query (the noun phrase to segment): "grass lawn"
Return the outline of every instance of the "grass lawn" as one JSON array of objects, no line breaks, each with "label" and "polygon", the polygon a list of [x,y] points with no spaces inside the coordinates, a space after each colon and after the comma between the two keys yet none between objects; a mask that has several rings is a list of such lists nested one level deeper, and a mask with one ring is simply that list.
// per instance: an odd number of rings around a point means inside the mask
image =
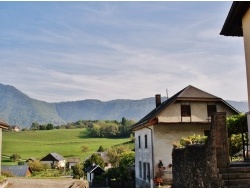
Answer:
[{"label": "grass lawn", "polygon": [[[89,138],[88,135],[87,129],[57,129],[53,130],[35,131],[13,132],[3,132],[3,139],[2,154],[9,156],[15,153],[19,154],[23,160],[32,157],[40,159],[50,153],[54,152],[58,153],[66,158],[74,157],[78,157],[82,159],[82,160],[94,152],[98,150],[99,146],[102,145],[104,149],[111,147],[111,146],[123,144],[131,140],[128,138],[119,139],[97,138]],[[86,153],[81,152],[81,147],[83,145],[89,147]],[[10,165],[7,159],[3,158],[2,161],[2,165],[6,164]]]}]

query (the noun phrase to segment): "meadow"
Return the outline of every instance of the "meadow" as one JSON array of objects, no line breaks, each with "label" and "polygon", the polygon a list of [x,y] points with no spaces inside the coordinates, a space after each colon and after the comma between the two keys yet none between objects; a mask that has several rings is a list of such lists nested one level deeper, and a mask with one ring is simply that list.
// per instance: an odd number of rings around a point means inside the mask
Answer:
[{"label": "meadow", "polygon": [[[83,160],[94,152],[96,152],[100,145],[105,149],[117,145],[125,144],[131,140],[128,138],[118,138],[114,139],[106,138],[90,138],[88,135],[88,130],[84,128],[82,129],[60,129],[37,131],[8,132],[3,132],[2,150],[2,154],[9,156],[16,153],[20,155],[22,159],[27,159],[33,157],[39,160],[45,156],[50,153],[55,152],[61,155],[66,158],[77,157]],[[83,152],[81,148],[83,146],[87,146],[88,148],[86,152]],[[3,158],[2,163],[9,162]]]}]

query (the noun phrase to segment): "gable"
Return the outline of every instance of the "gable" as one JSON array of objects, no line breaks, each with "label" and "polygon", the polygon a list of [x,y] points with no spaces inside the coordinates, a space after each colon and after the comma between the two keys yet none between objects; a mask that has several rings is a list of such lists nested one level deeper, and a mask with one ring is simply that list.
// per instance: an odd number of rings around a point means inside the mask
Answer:
[{"label": "gable", "polygon": [[189,86],[187,87],[179,94],[177,98],[179,99],[183,98],[196,99],[194,100],[201,99],[215,99],[219,98],[206,92],[192,86]]},{"label": "gable", "polygon": [[65,159],[60,155],[56,153],[51,153],[49,154],[40,160],[41,161],[60,161]]},{"label": "gable", "polygon": [[[171,116],[176,117],[169,122],[183,122],[182,119],[180,121],[180,104],[184,102],[191,103],[191,101],[194,107],[194,103],[197,106],[198,102],[202,102],[204,107],[196,107],[192,109],[197,111],[197,117],[191,117],[193,118],[197,118],[194,120],[199,121],[205,121],[205,119],[209,119],[208,118],[204,116],[208,114],[198,115],[199,111],[201,109],[204,114],[206,110],[207,112],[207,106],[205,106],[209,103],[224,104],[225,108],[228,111],[233,114],[238,114],[239,112],[234,108],[222,99],[218,97],[211,94],[189,85],[185,88],[180,91],[170,98],[163,102],[154,109],[139,121],[135,124],[132,126],[132,130],[134,130],[139,129],[143,127],[152,125],[157,124],[159,123],[159,119],[161,119],[160,121],[164,122],[168,122],[169,120],[168,118]],[[175,105],[179,103],[179,105],[173,112],[173,105]],[[187,121],[192,122],[191,118],[184,120]],[[162,113],[168,111],[168,113],[165,113],[163,117]]]}]

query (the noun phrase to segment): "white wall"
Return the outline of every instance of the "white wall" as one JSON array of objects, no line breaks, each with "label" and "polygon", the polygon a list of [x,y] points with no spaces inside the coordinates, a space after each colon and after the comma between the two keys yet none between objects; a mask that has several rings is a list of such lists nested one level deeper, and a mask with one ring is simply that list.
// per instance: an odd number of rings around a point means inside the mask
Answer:
[{"label": "white wall", "polygon": [[[139,165],[139,161],[141,161],[142,164],[145,163],[149,163],[150,165],[150,177],[151,181],[146,180],[146,185],[152,187],[153,187],[153,180],[152,182],[153,176],[153,172],[152,163],[153,159],[152,156],[153,152],[152,147],[152,135],[153,131],[151,131],[152,127],[153,126],[150,127],[141,129],[135,132],[135,149],[136,153],[135,162],[136,183],[136,187],[140,187],[144,185],[143,173],[143,164],[142,166],[142,178],[139,177],[140,169]],[[145,135],[147,135],[147,148],[145,148]],[[139,141],[138,139],[140,135],[141,145],[140,143],[141,147],[139,149]]]},{"label": "white wall", "polygon": [[[242,20],[243,34],[245,53],[245,57],[247,81],[248,95],[248,106],[250,110],[250,52],[249,54],[250,50],[250,9],[248,9],[248,10],[244,16]],[[250,114],[247,115],[248,123],[248,130],[250,130]],[[250,133],[249,135],[249,140],[250,138]]]}]

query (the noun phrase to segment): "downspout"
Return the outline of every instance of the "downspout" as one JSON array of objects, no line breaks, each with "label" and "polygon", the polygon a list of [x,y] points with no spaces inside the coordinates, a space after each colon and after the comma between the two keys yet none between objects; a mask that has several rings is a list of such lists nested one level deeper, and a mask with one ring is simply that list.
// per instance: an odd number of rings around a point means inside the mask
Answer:
[{"label": "downspout", "polygon": [[151,151],[152,157],[152,181],[154,178],[154,174],[155,176],[154,171],[154,157],[153,150],[154,152],[153,141],[153,136],[152,132],[153,130],[151,128],[147,127],[145,127],[151,131],[151,143],[152,153]]}]

